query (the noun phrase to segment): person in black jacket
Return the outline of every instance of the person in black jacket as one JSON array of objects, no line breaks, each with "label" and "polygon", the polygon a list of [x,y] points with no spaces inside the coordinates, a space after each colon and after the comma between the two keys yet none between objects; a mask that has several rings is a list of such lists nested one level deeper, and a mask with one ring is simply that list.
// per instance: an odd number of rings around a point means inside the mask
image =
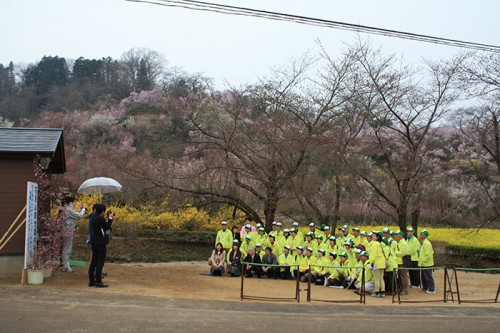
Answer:
[{"label": "person in black jacket", "polygon": [[102,282],[102,270],[104,265],[106,254],[106,246],[107,244],[106,233],[109,229],[109,225],[104,216],[106,211],[106,207],[100,203],[95,209],[95,213],[91,220],[91,227],[92,233],[91,238],[92,254],[92,258],[89,270],[89,287],[93,286],[101,288],[109,287]]},{"label": "person in black jacket", "polygon": [[260,264],[261,264],[261,260],[260,256],[255,253],[255,249],[251,246],[248,250],[248,253],[244,260],[245,264],[244,266],[246,277],[250,278],[254,275],[251,273],[255,273],[257,276],[257,278],[261,278],[262,268],[260,265],[251,265],[251,263]]}]

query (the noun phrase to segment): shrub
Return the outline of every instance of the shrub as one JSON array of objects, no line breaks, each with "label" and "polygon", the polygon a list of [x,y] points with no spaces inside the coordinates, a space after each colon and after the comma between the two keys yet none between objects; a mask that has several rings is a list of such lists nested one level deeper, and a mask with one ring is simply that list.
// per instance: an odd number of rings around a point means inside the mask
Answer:
[{"label": "shrub", "polygon": [[500,257],[500,248],[490,248],[480,247],[482,248],[470,246],[456,245],[448,244],[445,248],[446,253],[450,255],[465,257],[473,257],[490,260],[498,260]]}]

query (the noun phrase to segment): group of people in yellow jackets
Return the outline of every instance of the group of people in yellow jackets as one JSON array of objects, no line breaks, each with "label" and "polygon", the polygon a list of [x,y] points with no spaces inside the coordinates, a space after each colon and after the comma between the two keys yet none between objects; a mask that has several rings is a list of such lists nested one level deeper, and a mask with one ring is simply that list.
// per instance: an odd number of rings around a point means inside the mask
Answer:
[{"label": "group of people in yellow jackets", "polygon": [[[293,222],[291,228],[282,228],[281,222],[273,222],[271,231],[267,233],[262,225],[247,223],[241,231],[235,226],[231,232],[224,221],[216,237],[216,248],[223,249],[218,252],[219,256],[223,255],[226,261],[224,265],[233,277],[244,273],[248,277],[266,275],[270,277],[285,279],[298,278],[305,283],[309,278],[316,284],[335,288],[354,289],[357,294],[365,292],[374,297],[382,297],[397,290],[402,295],[407,295],[409,288],[417,288],[426,293],[436,293],[432,272],[434,252],[432,245],[428,240],[429,232],[423,229],[417,236],[412,228],[407,228],[406,236],[402,230],[392,232],[387,228],[377,231],[365,232],[356,227],[351,229],[347,224],[339,228],[336,235],[328,226],[309,223],[307,232],[300,231],[298,222]],[[362,291],[362,278],[363,266],[365,287]]]}]

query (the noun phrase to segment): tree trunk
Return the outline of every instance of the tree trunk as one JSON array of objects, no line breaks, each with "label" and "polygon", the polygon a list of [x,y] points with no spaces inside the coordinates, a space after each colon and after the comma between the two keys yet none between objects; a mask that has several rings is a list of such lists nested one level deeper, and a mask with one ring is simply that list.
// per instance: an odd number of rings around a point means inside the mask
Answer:
[{"label": "tree trunk", "polygon": [[279,199],[278,198],[278,190],[275,188],[268,188],[267,192],[267,196],[265,201],[264,204],[265,226],[266,232],[270,232],[272,229],[272,223],[275,219],[275,215],[277,208]]},{"label": "tree trunk", "polygon": [[420,209],[418,208],[417,208],[411,213],[411,217],[412,227],[414,230],[414,234],[417,235],[419,220]]},{"label": "tree trunk", "polygon": [[340,177],[337,173],[335,176],[335,199],[333,215],[331,229],[332,227],[332,232],[336,227],[340,218],[340,211],[339,213],[340,208],[341,192],[341,186]]},{"label": "tree trunk", "polygon": [[400,230],[404,232],[406,236],[407,226],[407,207],[406,203],[402,202],[404,203],[400,203],[397,210],[398,224],[400,228]]}]

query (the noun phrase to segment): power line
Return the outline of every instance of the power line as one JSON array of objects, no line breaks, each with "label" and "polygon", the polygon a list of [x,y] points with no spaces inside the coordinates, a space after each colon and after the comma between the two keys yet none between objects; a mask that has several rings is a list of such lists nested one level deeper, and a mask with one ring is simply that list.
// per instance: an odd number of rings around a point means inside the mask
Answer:
[{"label": "power line", "polygon": [[227,5],[190,0],[125,0],[131,2],[145,3],[169,7],[175,7],[194,10],[220,13],[224,14],[245,16],[262,18],[279,21],[284,21],[314,26],[324,27],[377,35],[430,43],[456,47],[491,52],[500,52],[500,46],[478,43],[432,36],[401,31],[335,21],[288,14]]}]

